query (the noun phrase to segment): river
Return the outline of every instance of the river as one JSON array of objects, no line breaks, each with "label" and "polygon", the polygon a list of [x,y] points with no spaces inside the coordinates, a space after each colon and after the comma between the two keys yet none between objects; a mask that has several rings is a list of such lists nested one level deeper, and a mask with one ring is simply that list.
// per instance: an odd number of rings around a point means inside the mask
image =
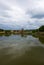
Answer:
[{"label": "river", "polygon": [[38,37],[30,35],[15,35],[11,34],[13,35],[8,36],[10,35],[4,35],[6,36],[2,35],[4,36],[0,36],[0,65],[44,65],[44,37]]}]

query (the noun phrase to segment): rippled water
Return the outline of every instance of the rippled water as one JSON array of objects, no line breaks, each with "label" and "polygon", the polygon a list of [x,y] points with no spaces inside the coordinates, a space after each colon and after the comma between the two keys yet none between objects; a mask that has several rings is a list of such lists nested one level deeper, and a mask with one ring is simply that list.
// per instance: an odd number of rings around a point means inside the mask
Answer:
[{"label": "rippled water", "polygon": [[31,35],[26,35],[28,36],[24,35],[25,36],[17,35],[12,35],[8,36],[0,36],[0,65],[44,65],[44,37],[35,37]]}]

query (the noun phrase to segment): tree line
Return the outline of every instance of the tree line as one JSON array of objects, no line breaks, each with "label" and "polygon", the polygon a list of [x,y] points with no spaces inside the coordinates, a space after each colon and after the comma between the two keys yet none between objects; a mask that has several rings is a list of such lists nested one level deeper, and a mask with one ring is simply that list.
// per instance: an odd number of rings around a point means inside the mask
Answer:
[{"label": "tree line", "polygon": [[[42,26],[39,29],[35,29],[35,30],[24,30],[24,29],[21,29],[21,31],[25,31],[26,32],[26,31],[29,32],[32,31],[34,33],[34,32],[38,32],[39,31],[39,32],[44,32],[44,25]],[[12,30],[4,30],[4,29],[0,29],[0,32],[2,32],[5,31],[5,33],[8,33],[8,32],[11,33]],[[13,30],[13,31],[17,31],[17,30]],[[18,31],[19,31],[19,30]]]}]

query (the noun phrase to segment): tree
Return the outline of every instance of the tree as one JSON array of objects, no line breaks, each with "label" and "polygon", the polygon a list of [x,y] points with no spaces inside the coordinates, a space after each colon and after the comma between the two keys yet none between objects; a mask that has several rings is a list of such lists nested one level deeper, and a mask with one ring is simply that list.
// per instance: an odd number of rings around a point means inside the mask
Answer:
[{"label": "tree", "polygon": [[40,27],[39,30],[39,31],[44,32],[44,25]]},{"label": "tree", "polygon": [[5,30],[1,29],[0,28],[0,32],[3,32]]}]

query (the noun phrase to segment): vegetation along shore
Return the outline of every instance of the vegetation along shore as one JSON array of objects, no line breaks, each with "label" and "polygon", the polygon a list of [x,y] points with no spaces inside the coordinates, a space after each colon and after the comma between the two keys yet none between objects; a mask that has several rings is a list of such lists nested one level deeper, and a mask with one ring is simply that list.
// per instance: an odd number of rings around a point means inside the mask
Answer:
[{"label": "vegetation along shore", "polygon": [[0,29],[0,35],[5,34],[23,34],[27,35],[25,34],[29,35],[27,34],[38,35],[43,35],[44,37],[44,25],[42,26],[38,29],[30,30],[24,30],[23,28],[20,30],[8,30]]}]

